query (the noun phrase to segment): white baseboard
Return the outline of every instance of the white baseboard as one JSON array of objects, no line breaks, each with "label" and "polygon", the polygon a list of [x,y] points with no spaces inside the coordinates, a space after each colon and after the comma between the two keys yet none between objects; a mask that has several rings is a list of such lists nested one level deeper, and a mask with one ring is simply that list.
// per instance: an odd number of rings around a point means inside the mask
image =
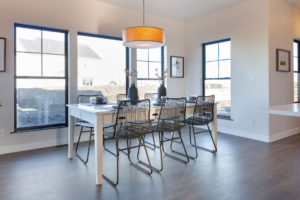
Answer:
[{"label": "white baseboard", "polygon": [[245,138],[256,140],[264,142],[269,142],[269,138],[268,135],[264,135],[251,132],[244,131],[240,130],[226,128],[220,127],[218,127],[218,132],[224,133],[225,134],[232,135]]},{"label": "white baseboard", "polygon": [[[239,130],[227,128],[222,127],[218,127],[218,132],[219,132],[230,135],[246,138],[260,141],[265,142],[269,142],[269,140],[268,136],[263,135],[255,133]],[[197,126],[198,128],[207,129],[206,126]]]},{"label": "white baseboard", "polygon": [[36,142],[32,143],[28,143],[15,145],[11,145],[2,147],[0,147],[0,155],[5,154],[24,151],[30,150],[43,148],[56,146],[60,145],[64,145],[64,143],[60,144],[59,145],[57,140],[48,140],[46,141]]},{"label": "white baseboard", "polygon": [[[232,135],[245,138],[256,140],[264,142],[273,142],[300,133],[300,127],[293,129],[285,131],[280,132],[272,135],[269,138],[269,135],[263,135],[255,133],[240,130],[232,129],[228,128],[218,127],[218,132],[224,133],[225,134]],[[66,142],[58,142],[58,140],[50,140],[38,142],[22,144],[5,146],[4,147],[0,147],[0,155],[5,154],[24,151],[43,148],[56,146],[63,145],[67,144],[67,140],[61,139]],[[82,142],[83,141],[87,141],[87,138],[83,138]],[[206,128],[204,127],[200,127],[204,129]]]},{"label": "white baseboard", "polygon": [[300,133],[300,127],[296,127],[298,128],[291,129],[289,130],[276,133],[270,136],[269,142],[274,142],[290,136],[295,135],[299,133]]},{"label": "white baseboard", "polygon": [[[1,147],[0,148],[0,155],[11,153],[26,151],[31,150],[57,146],[64,145],[68,144],[67,141],[66,137],[65,139],[55,140],[49,140],[37,142],[21,144],[16,145],[12,145]],[[84,142],[88,141],[88,137],[82,137],[81,142]]]}]

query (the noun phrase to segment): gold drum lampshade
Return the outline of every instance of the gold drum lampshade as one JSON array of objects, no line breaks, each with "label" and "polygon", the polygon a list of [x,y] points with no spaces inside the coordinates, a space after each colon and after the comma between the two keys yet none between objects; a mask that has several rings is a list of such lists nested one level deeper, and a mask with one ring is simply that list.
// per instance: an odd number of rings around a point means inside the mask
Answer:
[{"label": "gold drum lampshade", "polygon": [[123,32],[123,42],[124,46],[132,48],[153,48],[160,47],[164,46],[165,41],[164,30],[160,28],[145,26],[138,26],[134,27],[126,28]]}]

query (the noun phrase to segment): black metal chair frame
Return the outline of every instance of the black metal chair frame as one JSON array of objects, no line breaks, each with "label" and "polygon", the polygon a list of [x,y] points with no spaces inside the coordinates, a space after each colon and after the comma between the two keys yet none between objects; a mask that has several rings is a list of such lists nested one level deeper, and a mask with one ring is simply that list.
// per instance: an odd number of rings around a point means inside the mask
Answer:
[{"label": "black metal chair frame", "polygon": [[[112,155],[116,157],[117,166],[116,169],[116,180],[114,181],[109,178],[103,172],[103,178],[108,181],[108,182],[114,186],[117,186],[119,182],[119,160],[120,152],[122,152],[126,154],[132,166],[149,175],[152,174],[153,170],[149,156],[147,150],[144,136],[147,131],[145,131],[145,133],[133,138],[129,137],[129,136],[126,131],[130,131],[134,132],[136,127],[138,127],[139,123],[137,122],[129,122],[130,126],[128,126],[122,127],[122,122],[120,123],[119,121],[125,120],[125,116],[120,116],[120,112],[123,108],[122,109],[122,105],[133,104],[131,103],[137,104],[141,102],[146,102],[149,104],[148,117],[148,122],[143,121],[143,124],[148,123],[150,129],[150,101],[148,100],[140,100],[138,101],[121,101],[118,107],[118,109],[116,117],[116,121],[114,127],[114,138],[116,147],[116,153],[113,152],[109,150],[109,151]],[[149,171],[144,168],[133,162],[130,155],[131,155],[130,150],[134,148],[138,148],[137,157],[138,162],[143,165],[150,169],[150,171]],[[143,145],[145,151],[148,163],[148,164],[144,162],[139,159],[140,149]],[[119,145],[119,139],[127,139],[126,140],[126,145],[128,145],[124,148],[120,148]],[[120,130],[125,130],[126,136],[125,138],[123,137],[119,138],[118,134]],[[138,140],[138,145],[132,146],[131,145],[131,139],[135,138],[139,139]],[[120,126],[119,130],[117,130],[118,125],[119,126]]]},{"label": "black metal chair frame", "polygon": [[[199,149],[214,153],[218,152],[217,151],[217,148],[214,140],[212,134],[209,124],[214,120],[214,100],[215,99],[214,95],[210,96],[202,97],[204,96],[198,96],[195,104],[193,117],[191,118],[189,118],[191,123],[189,125],[189,135],[190,143],[195,149],[195,155],[194,157],[190,156],[190,158],[195,159],[198,157],[198,153],[197,149]],[[197,106],[199,107],[203,106],[203,109],[207,109],[207,107],[208,105],[211,109],[211,119],[208,121],[201,121],[201,125],[205,125],[207,126],[207,130],[195,132],[195,125],[199,125],[196,123],[195,122],[195,117],[197,110]],[[196,135],[200,133],[206,133],[204,132],[208,132],[212,141],[214,148],[213,150],[198,146],[197,144]],[[200,99],[213,99],[209,102],[207,102],[201,103]],[[194,144],[192,141],[192,132],[193,134]]]},{"label": "black metal chair frame", "polygon": [[[82,122],[77,125],[82,127],[81,128],[78,139],[75,150],[75,155],[85,164],[89,163],[88,162],[89,157],[90,149],[92,138],[94,135],[94,129],[93,125],[87,122],[80,120],[80,122]],[[80,145],[80,141],[82,134],[83,133],[89,133],[88,150],[87,154],[85,159],[80,156],[78,152],[78,149]],[[97,94],[93,95],[78,95],[77,99],[77,103],[80,103],[79,100],[82,97],[87,97],[87,98],[99,96],[104,97],[100,94]],[[113,139],[111,138],[103,138],[103,144],[105,148],[105,140]],[[112,125],[108,125],[103,128],[103,129],[107,128],[112,127]],[[85,129],[90,129],[88,130],[83,130]],[[86,122],[86,126],[85,124]]]},{"label": "black metal chair frame", "polygon": [[126,99],[127,97],[127,95],[125,94],[117,94],[116,98],[117,102],[120,101],[122,101]]},{"label": "black metal chair frame", "polygon": [[[186,98],[165,98],[163,104],[162,102],[161,107],[159,113],[160,114],[155,113],[152,115],[157,116],[159,116],[156,129],[153,130],[153,132],[157,132],[158,134],[159,140],[160,156],[160,160],[161,164],[159,169],[155,167],[152,166],[155,171],[161,172],[163,169],[163,154],[169,157],[182,162],[184,163],[188,163],[189,161],[189,157],[186,150],[182,137],[181,130],[184,126],[184,125],[176,127],[166,128],[166,129],[159,127],[162,125],[159,123],[163,123],[169,121],[167,120],[176,121],[175,118],[164,118],[162,115],[163,109],[165,109],[165,102],[178,100],[179,101],[184,101],[184,109],[180,111],[180,113],[185,116],[184,117],[180,123],[185,123],[186,105]],[[170,148],[173,152],[177,153],[178,155],[186,157],[186,160],[183,160],[180,158],[167,153],[166,152],[164,148],[164,143],[171,141]],[[172,142],[177,140],[180,140],[179,144],[180,143],[181,143],[184,151],[184,153],[178,152],[172,150]],[[164,135],[165,132],[172,132],[172,136],[169,138]],[[178,132],[178,137],[175,137],[175,132]],[[176,110],[176,107],[172,108]]]}]

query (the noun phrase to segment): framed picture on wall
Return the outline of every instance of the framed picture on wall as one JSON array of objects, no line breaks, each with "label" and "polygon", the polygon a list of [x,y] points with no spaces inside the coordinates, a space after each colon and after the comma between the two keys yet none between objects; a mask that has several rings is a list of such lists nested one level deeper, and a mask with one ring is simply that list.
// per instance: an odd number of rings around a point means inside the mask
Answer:
[{"label": "framed picture on wall", "polygon": [[170,77],[173,78],[184,78],[184,57],[175,56],[171,56],[170,59]]},{"label": "framed picture on wall", "polygon": [[282,72],[289,72],[290,70],[290,51],[286,50],[278,49],[276,49],[276,70]]},{"label": "framed picture on wall", "polygon": [[0,38],[0,72],[5,72],[6,68],[5,63],[6,65],[6,39],[1,37]]}]

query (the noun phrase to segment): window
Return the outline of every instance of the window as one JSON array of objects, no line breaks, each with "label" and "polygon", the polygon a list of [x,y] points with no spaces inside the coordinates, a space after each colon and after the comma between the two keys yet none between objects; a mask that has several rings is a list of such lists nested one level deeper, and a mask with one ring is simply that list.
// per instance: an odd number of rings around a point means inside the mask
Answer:
[{"label": "window", "polygon": [[67,31],[33,26],[19,24],[15,24],[15,111],[15,130],[42,128],[57,126],[66,126],[67,122],[67,110],[65,105],[67,104],[67,49]]},{"label": "window", "polygon": [[164,68],[164,55],[163,57],[164,48],[154,48],[152,49],[137,49],[137,70],[138,74],[137,85],[140,99],[144,98],[145,93],[157,93],[158,88],[160,84],[160,83],[157,76],[156,75],[157,73],[161,76],[163,72]]},{"label": "window", "polygon": [[84,33],[79,33],[78,36],[78,93],[87,93],[91,94],[96,93],[101,93],[106,97],[109,102],[116,102],[116,98],[117,94],[126,94],[126,77],[125,73],[126,65],[126,49],[123,45],[121,38],[118,38],[107,36],[96,35]]},{"label": "window", "polygon": [[219,104],[218,105],[218,117],[225,119],[230,119],[231,111],[231,42],[229,38],[225,40],[219,41],[203,44],[203,82],[203,92],[205,96],[211,95],[215,95],[216,100]]},{"label": "window", "polygon": [[299,73],[300,73],[299,69],[300,63],[300,58],[299,54],[300,50],[300,41],[295,40],[294,42],[293,49],[293,53],[294,73],[294,102],[300,102],[300,93],[299,88],[300,78]]}]

